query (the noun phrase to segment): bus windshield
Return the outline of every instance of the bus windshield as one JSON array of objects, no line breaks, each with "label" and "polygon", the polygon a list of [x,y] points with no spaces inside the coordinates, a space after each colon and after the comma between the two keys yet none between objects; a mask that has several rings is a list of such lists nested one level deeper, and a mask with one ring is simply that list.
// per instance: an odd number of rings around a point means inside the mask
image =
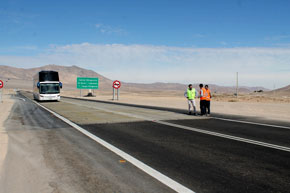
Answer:
[{"label": "bus windshield", "polygon": [[56,94],[60,93],[60,91],[59,84],[57,83],[47,83],[43,84],[40,84],[40,94]]}]

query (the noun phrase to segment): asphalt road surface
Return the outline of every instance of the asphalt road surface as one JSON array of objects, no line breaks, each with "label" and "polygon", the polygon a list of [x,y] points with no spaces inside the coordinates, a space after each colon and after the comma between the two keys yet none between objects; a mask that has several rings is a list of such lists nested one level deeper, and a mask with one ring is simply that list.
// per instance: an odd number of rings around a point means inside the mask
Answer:
[{"label": "asphalt road surface", "polygon": [[[195,192],[256,192],[290,192],[290,123],[259,120],[247,117],[230,117],[219,115],[222,119],[215,117],[200,117],[188,116],[182,111],[160,108],[147,108],[131,105],[123,105],[66,98],[62,98],[61,102],[41,102],[42,105],[68,119],[95,135],[118,148],[170,178]],[[23,95],[14,96],[25,100],[17,100],[10,116],[6,123],[10,147],[5,162],[4,178],[0,179],[0,187],[6,188],[4,192],[12,192],[15,185],[10,183],[16,182],[29,192],[29,188],[22,184],[27,175],[36,177],[26,181],[31,184],[39,181],[45,185],[38,187],[57,192],[174,192],[167,185],[150,176],[119,156],[87,137],[24,97],[32,98],[30,93],[23,93]],[[14,166],[21,164],[13,159],[18,156],[25,162],[29,162],[27,171]],[[19,169],[24,171],[23,177],[16,179],[15,174]],[[234,121],[239,120],[263,123],[258,124],[239,122]],[[16,153],[18,148],[27,153]],[[39,173],[37,168],[43,168]],[[273,125],[280,125],[284,127],[277,127]],[[235,120],[224,120],[230,118]]]}]

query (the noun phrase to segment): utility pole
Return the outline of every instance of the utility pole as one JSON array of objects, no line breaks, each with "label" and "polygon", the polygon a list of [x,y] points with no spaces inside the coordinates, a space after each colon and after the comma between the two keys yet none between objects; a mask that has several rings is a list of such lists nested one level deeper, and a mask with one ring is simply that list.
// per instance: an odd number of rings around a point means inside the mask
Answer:
[{"label": "utility pole", "polygon": [[274,92],[274,97],[276,97],[276,87],[274,82],[273,87],[273,92],[274,90],[273,94]]},{"label": "utility pole", "polygon": [[236,74],[236,97],[238,97],[238,71]]}]

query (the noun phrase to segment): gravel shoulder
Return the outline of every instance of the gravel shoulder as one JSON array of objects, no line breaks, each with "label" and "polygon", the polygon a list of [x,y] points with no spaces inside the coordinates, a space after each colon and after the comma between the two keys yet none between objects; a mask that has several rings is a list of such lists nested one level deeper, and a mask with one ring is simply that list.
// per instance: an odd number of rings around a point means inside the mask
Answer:
[{"label": "gravel shoulder", "polygon": [[161,192],[173,192],[172,190],[155,179],[140,170],[125,160],[87,137],[66,124],[27,99],[19,95],[14,97],[15,102],[7,119],[4,124],[6,135],[8,139],[6,155],[3,161],[0,179],[0,193],[15,192],[27,193],[50,192],[54,193],[93,192]]},{"label": "gravel shoulder", "polygon": [[[258,102],[238,100],[220,101],[217,99],[213,98],[211,102],[211,112],[220,114],[242,116],[249,116],[254,118],[270,120],[282,121],[289,122],[290,118],[290,103],[269,102],[265,101]],[[174,108],[187,110],[188,108],[187,100],[183,96],[181,92],[181,96],[154,96],[153,93],[151,97],[147,92],[147,95],[135,94],[130,94],[126,93],[120,96],[120,101],[112,101],[112,95],[99,95],[96,92],[96,97],[79,97],[79,95],[74,95],[68,92],[62,93],[63,97],[64,96],[79,98],[83,98],[91,100],[95,100],[108,101],[116,103],[124,103],[142,105],[154,106],[159,107]],[[199,99],[196,99],[197,110],[199,110]]]},{"label": "gravel shoulder", "polygon": [[10,99],[10,96],[8,95],[3,94],[2,99],[2,103],[0,102],[1,111],[0,116],[0,176],[1,174],[2,165],[7,153],[8,140],[8,136],[6,131],[4,125],[5,120],[7,119],[11,111],[11,109],[14,103],[14,100]]}]

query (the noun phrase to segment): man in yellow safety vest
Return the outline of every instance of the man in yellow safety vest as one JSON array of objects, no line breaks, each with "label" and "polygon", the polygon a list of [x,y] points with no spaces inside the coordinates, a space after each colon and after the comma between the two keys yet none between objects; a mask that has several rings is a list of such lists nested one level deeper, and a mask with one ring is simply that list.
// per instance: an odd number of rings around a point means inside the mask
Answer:
[{"label": "man in yellow safety vest", "polygon": [[189,84],[188,87],[187,91],[185,91],[184,96],[187,98],[188,102],[188,114],[190,115],[192,114],[191,107],[192,105],[193,109],[193,114],[196,115],[196,106],[195,99],[197,95],[197,93],[196,89],[192,87],[192,84]]}]

